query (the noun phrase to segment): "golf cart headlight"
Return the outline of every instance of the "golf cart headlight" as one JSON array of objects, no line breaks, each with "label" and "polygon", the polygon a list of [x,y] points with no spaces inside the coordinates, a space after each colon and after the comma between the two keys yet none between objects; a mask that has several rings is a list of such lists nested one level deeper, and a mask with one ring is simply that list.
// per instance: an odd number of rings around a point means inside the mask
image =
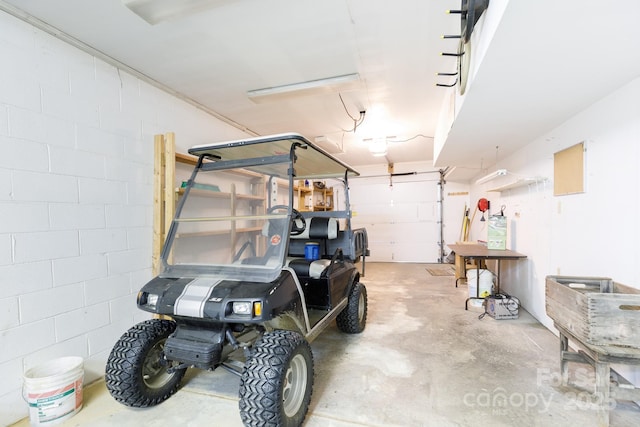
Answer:
[{"label": "golf cart headlight", "polygon": [[241,301],[239,302],[233,302],[233,306],[232,309],[234,314],[239,315],[251,315],[252,313],[252,303],[250,302],[245,301]]},{"label": "golf cart headlight", "polygon": [[138,304],[142,306],[146,306],[150,308],[155,309],[159,298],[160,297],[156,294],[141,293],[138,300]]},{"label": "golf cart headlight", "polygon": [[154,294],[149,294],[147,298],[147,305],[155,307],[157,304],[159,297],[158,295]]}]

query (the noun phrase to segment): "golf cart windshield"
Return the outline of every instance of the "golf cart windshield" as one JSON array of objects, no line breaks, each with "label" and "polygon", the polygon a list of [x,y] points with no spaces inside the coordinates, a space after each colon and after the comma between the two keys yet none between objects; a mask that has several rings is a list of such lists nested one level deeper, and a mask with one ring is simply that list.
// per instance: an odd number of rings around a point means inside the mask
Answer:
[{"label": "golf cart windshield", "polygon": [[350,168],[311,144],[299,135],[290,134],[194,147],[188,151],[201,159],[189,180],[185,182],[180,190],[182,195],[162,255],[164,270],[161,277],[207,276],[235,280],[270,282],[279,276],[285,264],[293,213],[294,181],[303,177],[315,178],[344,177],[348,173],[357,173]]}]

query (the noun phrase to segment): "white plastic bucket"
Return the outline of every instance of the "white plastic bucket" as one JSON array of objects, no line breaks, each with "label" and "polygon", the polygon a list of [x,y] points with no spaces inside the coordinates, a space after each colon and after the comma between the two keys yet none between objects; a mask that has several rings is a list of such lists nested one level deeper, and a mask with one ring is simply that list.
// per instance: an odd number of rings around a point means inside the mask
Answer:
[{"label": "white plastic bucket", "polygon": [[24,396],[29,406],[30,424],[34,426],[51,426],[61,423],[74,415],[82,408],[83,400],[83,380],[84,374],[82,357],[64,357],[55,359],[30,369],[24,375]]},{"label": "white plastic bucket", "polygon": [[[468,269],[466,273],[469,295],[469,297],[477,297],[484,298],[491,295],[493,286],[493,273],[486,269]],[[468,302],[473,306],[478,307],[482,307],[482,301],[477,299],[473,299]],[[476,292],[479,286],[479,290],[476,294]],[[478,271],[479,273],[479,282],[478,279]]]}]

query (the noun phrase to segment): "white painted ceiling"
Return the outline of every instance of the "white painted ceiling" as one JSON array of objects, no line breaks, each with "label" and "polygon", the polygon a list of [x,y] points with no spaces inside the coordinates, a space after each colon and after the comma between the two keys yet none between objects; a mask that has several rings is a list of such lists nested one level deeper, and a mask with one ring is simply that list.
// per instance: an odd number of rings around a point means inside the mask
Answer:
[{"label": "white painted ceiling", "polygon": [[[455,78],[437,77],[436,73],[456,70],[456,58],[440,56],[441,52],[457,52],[457,40],[441,40],[440,35],[460,33],[459,16],[445,14],[446,9],[460,9],[460,0],[215,0],[205,10],[152,25],[135,15],[119,0],[0,0],[0,9],[11,10],[27,19],[36,18],[250,130],[254,134],[297,132],[311,139],[322,135],[334,142],[324,146],[350,165],[433,160],[433,141],[444,97],[449,97],[457,89],[435,87],[436,83],[452,83]],[[471,175],[476,174],[482,158],[486,168],[495,157],[496,145],[504,156],[554,127],[620,85],[640,75],[640,55],[635,44],[640,38],[640,2],[636,0],[491,0],[506,9],[463,102],[436,161],[436,166],[466,166]],[[358,87],[334,93],[296,97],[272,102],[255,103],[246,96],[248,91],[354,73],[359,73]],[[388,152],[387,157],[372,157],[362,139],[394,136]],[[354,120],[365,109],[365,120],[354,132]]]}]

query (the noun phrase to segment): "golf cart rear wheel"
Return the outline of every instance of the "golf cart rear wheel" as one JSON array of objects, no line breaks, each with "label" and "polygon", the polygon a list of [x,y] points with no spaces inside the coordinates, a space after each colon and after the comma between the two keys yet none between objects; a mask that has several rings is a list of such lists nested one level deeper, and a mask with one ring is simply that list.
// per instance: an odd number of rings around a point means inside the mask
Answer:
[{"label": "golf cart rear wheel", "polygon": [[251,358],[247,361],[240,385],[240,413],[243,423],[247,426],[297,427],[301,425],[306,415],[311,397],[313,381],[313,361],[311,349],[307,341],[297,332],[279,330],[264,334],[254,345]]},{"label": "golf cart rear wheel", "polygon": [[127,331],[117,342],[111,352],[107,361],[105,380],[107,388],[114,399],[127,406],[136,407],[147,407],[156,405],[167,399],[177,390],[187,368],[168,371],[172,364],[164,358],[164,345],[168,337],[175,329],[175,322],[167,320],[153,319],[138,324]]},{"label": "golf cart rear wheel", "polygon": [[347,305],[343,311],[337,316],[336,322],[339,329],[343,332],[352,334],[361,333],[364,329],[366,324],[367,310],[367,294],[365,286],[361,283],[357,282],[353,286],[350,292]]}]

